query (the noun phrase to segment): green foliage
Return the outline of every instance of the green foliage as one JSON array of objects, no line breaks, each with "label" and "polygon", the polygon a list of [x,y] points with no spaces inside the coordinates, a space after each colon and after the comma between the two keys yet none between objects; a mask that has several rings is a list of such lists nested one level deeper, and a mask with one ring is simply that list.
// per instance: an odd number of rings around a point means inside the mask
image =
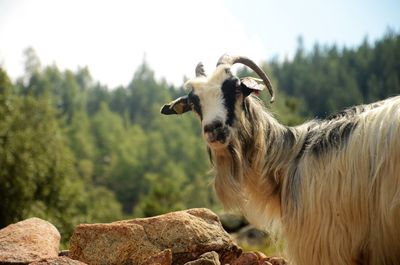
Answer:
[{"label": "green foliage", "polygon": [[74,112],[69,125],[66,131],[68,138],[69,145],[74,152],[75,159],[76,159],[75,166],[78,171],[79,175],[86,181],[91,181],[94,173],[94,160],[96,153],[97,149],[95,145],[93,133],[92,135],[91,130],[91,124],[88,116],[86,111],[81,109]]},{"label": "green foliage", "polygon": [[128,103],[128,110],[131,121],[138,124],[147,130],[149,124],[159,115],[160,106],[166,102],[169,98],[168,92],[164,84],[157,83],[154,77],[154,72],[149,67],[145,61],[144,61],[134,75],[133,79],[127,88],[129,92]]},{"label": "green foliage", "polygon": [[66,175],[73,175],[73,169],[69,161],[71,160],[69,151],[64,146],[64,141],[56,121],[54,112],[50,107],[47,101],[35,99],[29,96],[25,98],[20,98],[10,95],[5,99],[7,104],[2,106],[0,115],[1,133],[0,161],[1,167],[0,180],[1,186],[0,191],[3,197],[1,208],[1,218],[2,225],[13,221],[17,218],[21,218],[30,213],[30,206],[33,201],[41,201],[47,205],[54,204],[53,198],[59,193]]},{"label": "green foliage", "polygon": [[382,40],[377,41],[372,47],[366,39],[358,49],[344,49],[340,50],[334,45],[330,47],[322,47],[316,44],[311,52],[307,54],[300,44],[293,61],[277,62],[272,62],[271,67],[273,75],[277,81],[277,87],[288,95],[304,102],[306,111],[303,115],[323,117],[336,111],[352,105],[371,102],[391,96],[400,94],[400,36],[392,31],[388,31]]},{"label": "green foliage", "polygon": [[162,214],[171,211],[186,209],[185,200],[186,195],[185,188],[185,175],[181,168],[177,167],[170,163],[165,168],[169,172],[161,172],[161,174],[152,173],[148,173],[145,175],[146,183],[149,188],[149,190],[141,199],[135,210],[135,214],[138,216],[142,216],[147,217]]},{"label": "green foliage", "polygon": [[[110,221],[122,216],[121,209],[112,192],[103,187],[95,187],[86,179],[78,177],[77,169],[81,169],[81,164],[75,168],[75,159],[67,144],[65,134],[61,127],[58,118],[58,113],[47,98],[35,98],[29,95],[22,97],[12,93],[12,87],[5,73],[1,69],[0,74],[0,87],[2,92],[0,96],[0,192],[2,196],[0,207],[0,227],[31,216],[37,216],[49,220],[57,226],[62,234],[64,241],[68,239],[75,225],[83,222]],[[79,145],[75,142],[86,143],[81,138],[83,132],[78,132],[71,137],[82,157],[90,158],[90,153],[84,145]]]}]

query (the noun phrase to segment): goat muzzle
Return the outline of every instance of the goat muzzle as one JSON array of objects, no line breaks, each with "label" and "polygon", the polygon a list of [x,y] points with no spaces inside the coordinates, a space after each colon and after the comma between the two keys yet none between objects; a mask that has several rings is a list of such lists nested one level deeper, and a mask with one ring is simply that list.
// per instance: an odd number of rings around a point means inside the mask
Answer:
[{"label": "goat muzzle", "polygon": [[204,132],[205,139],[209,145],[216,145],[225,144],[227,141],[229,135],[229,131],[226,125],[225,127],[222,122],[218,121],[215,121],[212,123],[204,126],[203,130]]}]

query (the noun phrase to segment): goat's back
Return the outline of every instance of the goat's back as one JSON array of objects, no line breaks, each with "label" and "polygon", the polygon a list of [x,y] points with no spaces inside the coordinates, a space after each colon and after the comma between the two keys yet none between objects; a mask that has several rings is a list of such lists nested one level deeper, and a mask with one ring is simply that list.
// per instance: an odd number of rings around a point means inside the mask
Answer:
[{"label": "goat's back", "polygon": [[354,126],[345,142],[338,148],[328,150],[324,152],[310,152],[305,154],[298,166],[296,176],[300,181],[299,198],[296,204],[298,210],[287,214],[284,220],[284,226],[288,239],[289,250],[298,264],[361,264],[368,260],[370,264],[400,264],[400,97],[394,97],[377,103],[361,106],[331,122],[352,121]]}]

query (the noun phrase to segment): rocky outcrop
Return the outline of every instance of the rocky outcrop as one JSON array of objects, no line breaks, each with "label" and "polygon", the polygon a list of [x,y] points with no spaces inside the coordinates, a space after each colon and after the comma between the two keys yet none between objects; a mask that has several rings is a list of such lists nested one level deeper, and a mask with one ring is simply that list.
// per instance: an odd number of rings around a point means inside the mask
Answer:
[{"label": "rocky outcrop", "polygon": [[67,257],[62,256],[62,257],[51,258],[45,259],[38,261],[33,262],[28,265],[85,265],[85,263],[79,261],[73,260]]},{"label": "rocky outcrop", "polygon": [[160,252],[146,259],[146,261],[141,265],[171,265],[172,263],[172,253],[171,249],[167,249],[165,250]]},{"label": "rocky outcrop", "polygon": [[223,228],[217,216],[208,209],[190,209],[190,210],[174,212],[159,216],[148,218],[144,218],[105,224],[78,225],[70,241],[70,257],[91,264],[100,264],[100,258],[103,264],[144,264],[148,258],[168,249],[172,251],[172,263],[179,265],[197,259],[201,254],[212,251],[218,253],[221,264],[232,263],[242,252]]},{"label": "rocky outcrop", "polygon": [[[207,209],[190,209],[185,211],[173,212],[155,217],[134,219],[105,224],[84,224],[77,226],[70,240],[70,250],[59,251],[60,234],[54,226],[48,222],[37,218],[31,218],[15,224],[10,225],[0,230],[0,264],[59,265],[96,265],[100,264],[109,265],[117,265],[121,264],[132,265],[239,265],[283,265],[287,264],[283,259],[267,257],[259,252],[249,252],[243,253],[234,240],[223,228],[219,219],[214,213]],[[265,239],[263,235],[257,230],[241,228],[244,232],[236,235],[237,239],[244,238],[257,239]]]},{"label": "rocky outcrop", "polygon": [[0,264],[28,264],[34,261],[49,258],[57,257],[58,255],[60,240],[60,235],[57,229],[50,223],[38,218],[31,218],[8,226],[0,230]]}]

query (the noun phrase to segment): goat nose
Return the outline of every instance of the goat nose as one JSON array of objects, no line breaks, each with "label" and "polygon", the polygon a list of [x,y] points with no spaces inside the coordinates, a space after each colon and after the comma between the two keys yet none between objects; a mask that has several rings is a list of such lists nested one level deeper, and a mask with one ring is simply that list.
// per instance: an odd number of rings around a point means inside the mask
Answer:
[{"label": "goat nose", "polygon": [[205,125],[204,128],[204,133],[209,133],[215,131],[217,129],[222,127],[223,125],[221,121],[214,121],[213,123]]}]

